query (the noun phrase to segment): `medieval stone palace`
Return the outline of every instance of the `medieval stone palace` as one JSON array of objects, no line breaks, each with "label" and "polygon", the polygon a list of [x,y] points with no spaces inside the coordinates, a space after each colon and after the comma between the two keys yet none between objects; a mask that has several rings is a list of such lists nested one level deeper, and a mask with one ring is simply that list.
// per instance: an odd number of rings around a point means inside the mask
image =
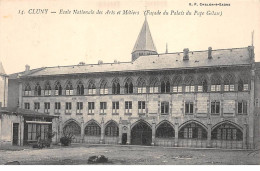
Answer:
[{"label": "medieval stone palace", "polygon": [[259,139],[259,133],[260,63],[255,63],[254,46],[240,48],[224,49],[215,49],[210,47],[203,51],[189,51],[188,47],[181,52],[158,54],[150,32],[146,18],[132,52],[132,61],[124,62],[104,63],[100,60],[98,64],[83,64],[68,66],[46,67],[30,70],[29,65],[24,72],[8,75],[8,91],[7,106],[3,106],[0,110],[0,144],[24,145],[36,142],[39,134],[42,139],[46,138],[46,130],[51,130],[57,133],[53,139],[54,143],[59,141],[65,131],[70,130],[74,135],[73,143],[147,145],[177,147],[226,148],[255,148]]}]

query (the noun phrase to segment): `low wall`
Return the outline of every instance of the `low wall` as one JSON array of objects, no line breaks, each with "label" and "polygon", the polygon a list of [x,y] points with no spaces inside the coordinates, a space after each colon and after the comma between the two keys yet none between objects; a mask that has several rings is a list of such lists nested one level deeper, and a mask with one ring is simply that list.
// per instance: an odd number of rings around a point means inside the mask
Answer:
[{"label": "low wall", "polygon": [[189,147],[202,148],[206,148],[207,146],[207,140],[191,139],[179,139],[178,142],[178,146],[181,147]]},{"label": "low wall", "polygon": [[155,143],[156,146],[161,146],[170,147],[174,147],[175,145],[175,139],[173,138],[156,138]]},{"label": "low wall", "polygon": [[84,136],[84,143],[91,144],[99,144],[100,142],[100,136]]},{"label": "low wall", "polygon": [[211,147],[214,148],[221,148],[236,149],[242,149],[243,147],[243,141],[236,141],[220,140],[212,140],[211,143]]},{"label": "low wall", "polygon": [[118,142],[119,138],[117,137],[111,137],[105,136],[104,139],[104,143],[107,144],[118,144]]}]

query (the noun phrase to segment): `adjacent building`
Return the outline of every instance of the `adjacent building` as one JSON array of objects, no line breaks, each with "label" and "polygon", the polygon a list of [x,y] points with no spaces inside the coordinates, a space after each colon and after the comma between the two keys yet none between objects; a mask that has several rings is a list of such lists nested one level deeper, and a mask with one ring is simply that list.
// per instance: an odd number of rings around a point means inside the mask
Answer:
[{"label": "adjacent building", "polygon": [[21,145],[37,141],[37,137],[45,138],[46,130],[52,130],[58,134],[52,140],[57,142],[62,135],[68,132],[74,133],[73,142],[80,143],[103,144],[124,144],[166,146],[232,148],[255,148],[259,137],[259,118],[260,78],[259,63],[255,63],[254,46],[240,48],[222,49],[214,49],[210,47],[203,51],[190,51],[187,47],[181,52],[158,54],[150,32],[147,20],[145,20],[132,52],[132,62],[122,62],[90,64],[82,64],[70,66],[47,67],[31,70],[28,65],[24,72],[9,75],[9,89],[8,108],[16,108],[16,112],[22,116],[22,121],[13,121],[13,124],[19,124],[18,139]]}]

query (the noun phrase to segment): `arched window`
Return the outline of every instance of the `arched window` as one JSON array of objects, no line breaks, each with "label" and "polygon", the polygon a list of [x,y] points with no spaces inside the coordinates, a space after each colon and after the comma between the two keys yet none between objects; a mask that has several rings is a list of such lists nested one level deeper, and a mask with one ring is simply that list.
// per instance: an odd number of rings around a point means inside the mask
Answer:
[{"label": "arched window", "polygon": [[242,78],[240,78],[238,82],[238,91],[248,91],[249,89],[249,81],[247,80],[250,80],[246,77]]},{"label": "arched window", "polygon": [[194,81],[192,76],[187,76],[185,79],[185,92],[194,92],[195,90]]},{"label": "arched window", "polygon": [[55,86],[55,95],[62,95],[62,87],[60,83],[61,82],[57,82]]},{"label": "arched window", "polygon": [[169,93],[170,91],[170,84],[169,80],[162,80],[161,83],[161,93]]},{"label": "arched window", "polygon": [[63,129],[63,134],[68,135],[81,135],[81,129],[79,125],[75,122],[73,121],[71,121],[65,125]]},{"label": "arched window", "polygon": [[108,94],[107,82],[104,80],[101,82],[100,89],[100,94]]},{"label": "arched window", "polygon": [[116,137],[119,136],[119,129],[115,122],[111,122],[106,126],[105,131],[105,135],[108,136]]},{"label": "arched window", "polygon": [[72,82],[68,82],[66,86],[66,90],[65,93],[67,95],[73,95],[73,87],[71,83]]},{"label": "arched window", "polygon": [[208,90],[208,85],[206,77],[203,75],[204,76],[199,76],[198,79],[198,92],[207,92]]},{"label": "arched window", "polygon": [[46,96],[50,96],[51,94],[51,87],[48,81],[45,85],[44,94]]},{"label": "arched window", "polygon": [[113,81],[112,86],[112,94],[120,94],[120,88],[119,79],[118,81],[117,79]]},{"label": "arched window", "polygon": [[41,87],[38,82],[35,87],[35,94],[34,92],[35,96],[41,96]]},{"label": "arched window", "polygon": [[145,80],[141,78],[138,80],[137,86],[138,86],[137,92],[140,93],[146,93],[146,87]]},{"label": "arched window", "polygon": [[221,91],[221,76],[217,74],[213,74],[211,77],[211,92],[216,92],[217,90],[217,92]]},{"label": "arched window", "polygon": [[235,83],[235,79],[233,75],[229,74],[227,74],[224,78],[224,91],[234,91]]},{"label": "arched window", "polygon": [[157,78],[152,78],[150,82],[150,93],[158,93],[159,87],[159,83]]},{"label": "arched window", "polygon": [[24,94],[26,96],[30,96],[31,94],[31,88],[29,84],[28,83],[25,87]]},{"label": "arched window", "polygon": [[84,86],[80,80],[77,86],[77,95],[84,95]]},{"label": "arched window", "polygon": [[161,124],[160,125],[156,130],[156,137],[161,138],[171,138],[175,137],[175,132],[173,128],[169,123],[165,122]]},{"label": "arched window", "polygon": [[200,125],[194,122],[187,124],[180,129],[179,134],[179,138],[182,139],[206,139],[207,137],[207,131]]},{"label": "arched window", "polygon": [[175,93],[182,92],[182,80],[181,76],[177,76],[174,78],[173,87],[173,92]]},{"label": "arched window", "polygon": [[92,122],[88,124],[85,128],[85,135],[90,136],[100,136],[101,134],[101,130],[100,126],[95,122],[93,120]]},{"label": "arched window", "polygon": [[133,85],[131,79],[127,79],[126,83],[125,84],[125,94],[132,94],[133,92]]},{"label": "arched window", "polygon": [[212,140],[237,140],[239,141],[243,139],[243,134],[241,130],[232,124],[228,123],[224,123],[215,128],[212,132]]},{"label": "arched window", "polygon": [[88,86],[88,94],[92,95],[95,94],[96,94],[96,88],[95,84],[91,81]]}]

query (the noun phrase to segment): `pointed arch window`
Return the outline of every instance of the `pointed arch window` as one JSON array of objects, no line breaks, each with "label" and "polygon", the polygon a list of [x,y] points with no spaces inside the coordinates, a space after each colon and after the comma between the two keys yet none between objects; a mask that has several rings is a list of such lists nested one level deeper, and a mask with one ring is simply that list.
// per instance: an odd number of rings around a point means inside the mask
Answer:
[{"label": "pointed arch window", "polygon": [[46,96],[50,96],[51,94],[51,87],[48,81],[45,85],[44,94]]},{"label": "pointed arch window", "polygon": [[171,138],[175,137],[175,132],[173,128],[169,123],[165,122],[161,124],[160,125],[156,130],[156,137],[161,138]]},{"label": "pointed arch window", "polygon": [[113,82],[112,87],[112,94],[120,94],[120,86],[119,82],[115,82],[117,81]]},{"label": "pointed arch window", "polygon": [[159,83],[157,79],[155,78],[150,84],[150,93],[158,93],[159,91]]},{"label": "pointed arch window", "polygon": [[41,87],[38,82],[37,85],[35,87],[35,93],[34,91],[35,96],[41,96]]},{"label": "pointed arch window", "polygon": [[67,95],[73,95],[73,87],[71,83],[72,82],[68,82],[66,86],[66,90],[65,93]]},{"label": "pointed arch window", "polygon": [[218,75],[212,75],[211,80],[211,92],[217,92],[221,91],[221,77]]},{"label": "pointed arch window", "polygon": [[102,81],[100,87],[100,94],[108,94],[107,82],[106,81]]},{"label": "pointed arch window", "polygon": [[194,92],[195,90],[194,82],[192,77],[190,76],[188,77],[186,77],[185,86],[185,92]]},{"label": "pointed arch window", "polygon": [[178,93],[182,92],[182,78],[179,76],[176,78],[175,79],[173,87],[173,92],[176,93],[180,92]]},{"label": "pointed arch window", "polygon": [[182,139],[207,139],[207,131],[200,125],[194,122],[187,124],[180,129],[179,134],[179,138]]},{"label": "pointed arch window", "polygon": [[77,86],[77,95],[84,95],[84,86],[81,81],[80,81]]},{"label": "pointed arch window", "polygon": [[61,82],[57,82],[55,86],[55,95],[62,95],[62,87],[60,83]]},{"label": "pointed arch window", "polygon": [[85,129],[85,135],[90,136],[100,136],[101,134],[101,129],[99,125],[93,121],[87,125]]},{"label": "pointed arch window", "polygon": [[162,81],[161,82],[161,93],[169,93],[170,91],[170,82],[168,80],[164,80]]},{"label": "pointed arch window", "polygon": [[207,92],[208,90],[208,86],[207,79],[202,76],[203,77],[199,77],[198,82],[199,83],[198,86],[198,92]]},{"label": "pointed arch window", "polygon": [[105,134],[106,136],[115,137],[119,136],[119,129],[115,122],[111,122],[106,126],[105,130]]},{"label": "pointed arch window", "polygon": [[28,83],[25,87],[24,94],[26,96],[30,96],[31,94],[31,88],[29,84]]},{"label": "pointed arch window", "polygon": [[234,140],[241,141],[243,138],[243,134],[241,130],[235,126],[229,123],[224,123],[217,127],[212,131],[212,140]]},{"label": "pointed arch window", "polygon": [[145,80],[141,79],[138,81],[137,87],[138,85],[137,91],[139,94],[142,93],[146,93],[146,89]]},{"label": "pointed arch window", "polygon": [[128,79],[125,84],[125,94],[132,94],[133,92],[133,85],[131,80],[129,79]]},{"label": "pointed arch window", "polygon": [[249,89],[249,82],[247,78],[243,79],[240,78],[238,82],[238,91],[248,91]]},{"label": "pointed arch window", "polygon": [[71,121],[65,125],[63,129],[64,134],[69,135],[80,135],[81,133],[81,129],[79,125],[75,122],[73,121]]},{"label": "pointed arch window", "polygon": [[235,79],[233,75],[229,74],[225,76],[224,81],[224,91],[234,91],[235,85]]},{"label": "pointed arch window", "polygon": [[88,94],[92,95],[96,94],[96,87],[94,83],[92,82],[90,82],[88,88]]}]

